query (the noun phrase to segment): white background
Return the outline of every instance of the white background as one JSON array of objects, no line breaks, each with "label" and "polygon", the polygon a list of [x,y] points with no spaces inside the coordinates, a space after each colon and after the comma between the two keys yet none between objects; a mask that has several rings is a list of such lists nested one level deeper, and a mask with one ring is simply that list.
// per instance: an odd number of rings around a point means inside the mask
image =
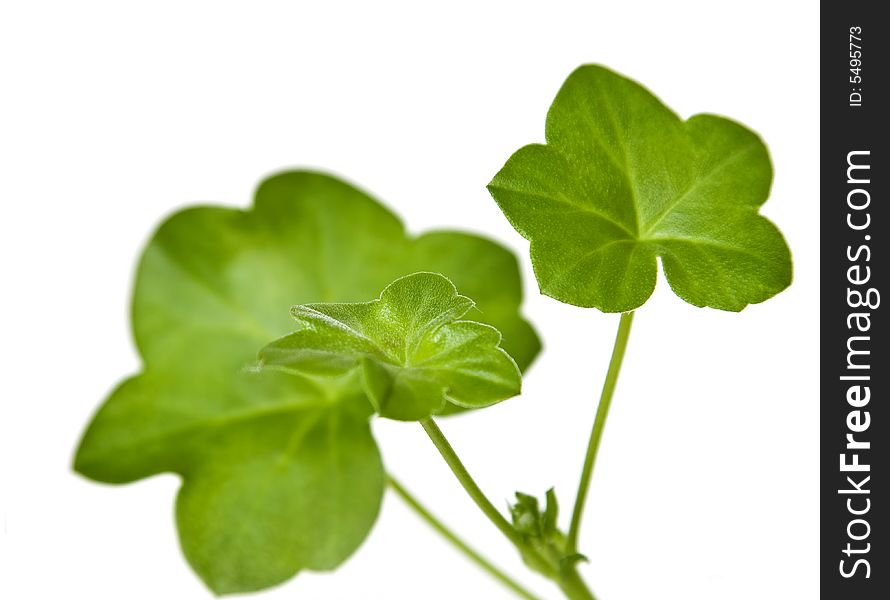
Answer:
[{"label": "white background", "polygon": [[[494,503],[502,506],[515,489],[541,494],[553,484],[561,495],[565,527],[587,436],[618,317],[570,307],[537,294],[524,242],[509,226],[483,187],[515,148],[542,139],[545,113],[562,80],[580,63],[601,62],[642,82],[683,116],[705,111],[729,115],[758,131],[768,143],[777,169],[773,194],[763,211],[782,228],[796,258],[793,286],[771,301],[734,314],[693,308],[672,295],[664,280],[637,317],[598,463],[581,543],[591,562],[582,569],[601,600],[810,599],[818,595],[818,403],[818,13],[813,2],[502,2],[395,3],[379,2],[149,2],[8,2],[0,10],[0,219],[2,386],[0,505],[0,598],[210,598],[179,554],[171,513],[178,479],[168,475],[122,487],[101,486],[72,474],[69,464],[82,427],[116,380],[140,368],[127,329],[132,266],[157,220],[184,204],[210,201],[245,207],[262,176],[287,167],[310,166],[339,172],[397,209],[413,232],[448,226],[483,232],[513,247],[522,258],[527,296],[525,307],[547,346],[525,381],[523,397],[441,425]],[[365,599],[508,599],[508,594],[436,537],[392,496],[387,496],[381,518],[366,543],[335,575],[306,573],[256,598]],[[546,598],[559,597],[550,583],[525,572],[513,552],[464,495],[416,424],[374,423],[388,467],[450,524]]]}]

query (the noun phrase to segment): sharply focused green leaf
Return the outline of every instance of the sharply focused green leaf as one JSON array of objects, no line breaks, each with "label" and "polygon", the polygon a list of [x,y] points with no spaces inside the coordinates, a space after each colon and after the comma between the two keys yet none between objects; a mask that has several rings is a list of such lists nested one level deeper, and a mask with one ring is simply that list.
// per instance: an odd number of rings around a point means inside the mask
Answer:
[{"label": "sharply focused green leaf", "polygon": [[373,411],[357,372],[335,377],[316,377],[253,369],[258,348],[296,328],[287,310],[295,303],[361,301],[373,297],[393,279],[418,271],[442,272],[476,300],[480,313],[473,318],[497,327],[504,335],[503,346],[524,369],[540,349],[535,332],[518,312],[522,292],[516,260],[509,251],[484,238],[453,232],[435,232],[411,239],[395,216],[364,193],[328,175],[295,171],[267,179],[257,191],[255,206],[247,211],[217,207],[190,208],[175,214],[160,227],[146,248],[137,273],[133,303],[133,328],[144,369],[115,388],[86,431],[75,459],[76,471],[97,480],[120,484],[163,472],[181,473],[184,482],[177,505],[177,522],[185,555],[205,582],[219,593],[256,590],[278,583],[302,569],[333,569],[358,547],[375,521],[384,488],[383,467],[367,421]]},{"label": "sharply focused green leaf", "polygon": [[489,190],[512,225],[531,242],[531,257],[542,292],[564,302],[614,312],[630,311],[642,305],[653,292],[659,256],[671,288],[690,304],[735,311],[772,297],[792,282],[791,255],[779,230],[757,211],[769,194],[773,171],[766,148],[755,134],[731,120],[711,115],[697,115],[684,122],[643,87],[604,68],[590,65],[578,68],[563,85],[546,116],[546,145],[532,144],[518,150],[489,184]]},{"label": "sharply focused green leaf", "polygon": [[481,407],[516,395],[520,392],[521,376],[515,363],[499,346],[501,334],[491,326],[462,319],[474,305],[472,299],[459,295],[453,284],[441,274],[417,273],[400,278],[385,288],[377,300],[361,303],[312,304],[295,306],[291,312],[301,328],[265,347],[260,354],[261,363],[266,366],[283,368],[304,375],[342,374],[360,366],[368,398],[381,416],[402,420],[419,420],[439,411],[447,401],[462,407]]}]

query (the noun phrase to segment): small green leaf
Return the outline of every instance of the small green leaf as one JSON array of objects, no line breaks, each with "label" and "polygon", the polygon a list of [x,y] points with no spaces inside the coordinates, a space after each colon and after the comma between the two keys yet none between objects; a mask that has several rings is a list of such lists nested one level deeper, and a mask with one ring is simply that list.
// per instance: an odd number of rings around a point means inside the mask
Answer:
[{"label": "small green leaf", "polygon": [[524,535],[536,537],[540,537],[543,531],[540,512],[537,499],[533,496],[520,492],[515,492],[517,502],[510,507],[510,511],[514,527],[519,532]]},{"label": "small green leaf", "polygon": [[558,530],[557,522],[558,514],[558,504],[554,489],[550,488],[546,493],[546,500],[544,513],[540,512],[538,499],[534,496],[519,492],[514,493],[518,501],[510,507],[514,526],[520,533],[541,539],[556,539],[562,535]]},{"label": "small green leaf", "polygon": [[566,303],[620,313],[638,308],[649,298],[655,286],[658,256],[662,261],[666,277],[676,294],[693,305],[735,311],[770,298],[789,285],[793,276],[790,252],[778,228],[757,212],[768,196],[773,173],[766,147],[756,135],[738,123],[714,115],[697,115],[684,122],[642,86],[602,67],[590,65],[578,68],[562,86],[546,117],[546,145],[534,144],[520,148],[490,182],[488,189],[510,222],[530,243],[532,262],[542,292]]},{"label": "small green leaf", "polygon": [[557,522],[558,514],[558,504],[554,489],[550,488],[546,493],[546,502],[544,512],[540,511],[538,499],[534,496],[519,492],[514,493],[518,501],[509,507],[514,528],[522,535],[524,540],[536,553],[535,557],[523,556],[524,563],[550,577],[561,574],[581,560],[587,560],[582,554],[567,554],[565,536],[558,528]]},{"label": "small green leaf", "polygon": [[546,536],[552,536],[558,532],[557,517],[558,519],[558,503],[554,488],[550,487],[546,493],[546,501],[545,510],[542,521],[542,533]]},{"label": "small green leaf", "polygon": [[498,346],[502,336],[492,326],[462,319],[474,305],[472,300],[459,294],[450,280],[436,273],[416,273],[401,278],[386,287],[377,300],[361,303],[311,304],[292,307],[291,313],[299,325],[298,330],[266,346],[260,353],[261,365],[281,368],[304,375],[340,375],[360,366],[368,398],[381,416],[401,420],[420,420],[440,411],[447,401],[462,407],[486,406],[519,394],[521,382],[519,369],[508,354]]},{"label": "small green leaf", "polygon": [[303,569],[334,569],[362,543],[377,518],[385,483],[383,465],[368,424],[372,411],[359,373],[323,378],[254,370],[257,348],[295,329],[287,310],[294,302],[353,302],[371,298],[395,278],[418,271],[442,272],[478,301],[478,319],[504,332],[503,345],[524,369],[541,348],[535,332],[519,313],[521,286],[516,259],[509,251],[485,238],[456,232],[435,232],[409,238],[398,218],[366,194],[332,177],[310,172],[289,172],[262,182],[249,211],[210,206],[181,210],[162,224],[146,247],[136,275],[132,317],[135,341],[143,362],[143,371],[120,384],[104,403],[83,435],[73,468],[92,479],[121,484],[163,472],[179,473],[184,481],[177,505],[177,524],[185,557],[211,589],[219,593],[247,592],[277,584]]}]

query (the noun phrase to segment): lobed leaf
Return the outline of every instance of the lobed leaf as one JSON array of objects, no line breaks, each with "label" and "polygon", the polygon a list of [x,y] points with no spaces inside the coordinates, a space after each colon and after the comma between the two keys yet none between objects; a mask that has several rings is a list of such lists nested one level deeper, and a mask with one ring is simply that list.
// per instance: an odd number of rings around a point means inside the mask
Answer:
[{"label": "lobed leaf", "polygon": [[257,590],[279,583],[303,569],[322,570],[335,568],[361,544],[376,519],[384,488],[383,466],[368,423],[372,411],[357,373],[323,378],[252,369],[258,348],[294,329],[286,308],[297,302],[350,302],[367,299],[399,276],[423,270],[443,273],[476,298],[481,312],[478,319],[504,332],[503,345],[524,369],[541,348],[535,332],[520,314],[521,288],[516,260],[508,250],[484,238],[456,232],[436,232],[410,238],[397,218],[368,195],[335,178],[312,172],[289,172],[264,180],[249,211],[205,205],[180,211],[163,223],[146,247],[136,275],[132,317],[135,338],[144,371],[121,382],[98,411],[83,436],[73,464],[77,471],[100,482],[125,483],[163,472],[179,473],[184,481],[177,503],[177,524],[185,557],[210,588],[219,593]]},{"label": "lobed leaf", "polygon": [[291,312],[300,326],[298,330],[266,346],[260,353],[261,364],[307,375],[343,374],[360,366],[368,398],[381,416],[401,420],[420,420],[440,411],[447,401],[462,407],[482,407],[516,395],[520,392],[521,374],[511,357],[499,347],[502,335],[491,326],[461,319],[474,305],[473,301],[459,294],[451,281],[436,273],[416,273],[398,279],[384,289],[377,300],[361,303],[311,304],[294,306]]},{"label": "lobed leaf", "polygon": [[591,65],[579,67],[562,86],[547,115],[545,144],[527,145],[513,154],[487,187],[515,230],[529,240],[533,266],[542,292],[566,303],[617,313],[637,309],[650,297],[656,282],[657,260],[660,256],[668,283],[677,295],[693,305],[736,311],[774,296],[790,284],[792,276],[791,254],[778,228],[757,212],[769,193],[773,173],[767,150],[758,136],[738,123],[714,115],[697,115],[684,122],[642,86],[603,67]]}]

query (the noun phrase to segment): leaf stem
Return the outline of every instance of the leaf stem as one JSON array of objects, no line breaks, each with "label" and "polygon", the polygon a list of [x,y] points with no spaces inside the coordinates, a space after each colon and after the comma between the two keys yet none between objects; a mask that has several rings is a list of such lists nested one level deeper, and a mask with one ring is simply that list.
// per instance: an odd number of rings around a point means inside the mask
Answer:
[{"label": "leaf stem", "polygon": [[521,598],[528,600],[539,600],[537,597],[473,549],[432,514],[393,477],[388,475],[388,484],[393,491],[430,526],[456,547],[460,551],[490,575],[499,581]]},{"label": "leaf stem", "polygon": [[456,477],[471,498],[486,516],[514,545],[521,548],[525,546],[523,539],[515,529],[487,498],[473,479],[436,423],[431,418],[421,419],[420,423]]},{"label": "leaf stem", "polygon": [[566,542],[567,553],[577,553],[577,547],[580,525],[592,473],[616,384],[627,345],[634,313],[631,311],[621,316],[609,366],[602,390],[601,395],[589,440]]},{"label": "leaf stem", "polygon": [[566,597],[571,600],[597,600],[578,573],[574,565],[572,568],[564,570],[556,581]]},{"label": "leaf stem", "polygon": [[566,569],[561,569],[550,562],[539,551],[526,541],[523,537],[490,502],[470,475],[436,423],[430,418],[420,420],[422,426],[458,480],[476,504],[489,519],[513,544],[519,551],[527,565],[551,579],[561,588],[566,597],[572,600],[596,600],[594,596],[580,576],[574,566]]}]

